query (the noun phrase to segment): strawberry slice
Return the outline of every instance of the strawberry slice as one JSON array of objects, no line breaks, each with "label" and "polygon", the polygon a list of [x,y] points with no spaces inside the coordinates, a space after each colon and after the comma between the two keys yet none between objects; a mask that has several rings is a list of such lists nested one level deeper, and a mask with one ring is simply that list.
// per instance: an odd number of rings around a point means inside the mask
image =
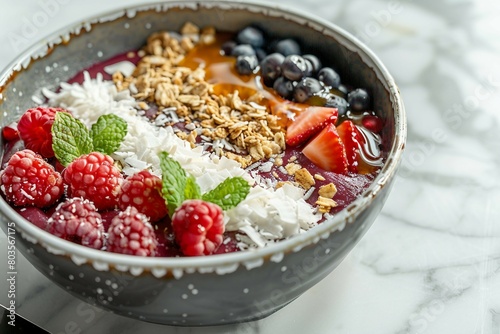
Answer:
[{"label": "strawberry slice", "polygon": [[325,170],[341,174],[347,174],[348,170],[348,162],[345,148],[334,124],[328,124],[322,131],[305,146],[302,152],[307,158],[317,166]]},{"label": "strawberry slice", "polygon": [[348,169],[352,172],[357,173],[360,162],[360,147],[364,140],[361,134],[354,123],[350,120],[346,120],[337,126],[337,131],[339,136],[345,147],[346,154],[348,163]]},{"label": "strawberry slice", "polygon": [[323,129],[326,125],[335,123],[338,116],[338,111],[336,108],[313,106],[308,107],[296,117],[292,124],[287,128],[286,139],[287,146],[296,146],[306,141]]}]

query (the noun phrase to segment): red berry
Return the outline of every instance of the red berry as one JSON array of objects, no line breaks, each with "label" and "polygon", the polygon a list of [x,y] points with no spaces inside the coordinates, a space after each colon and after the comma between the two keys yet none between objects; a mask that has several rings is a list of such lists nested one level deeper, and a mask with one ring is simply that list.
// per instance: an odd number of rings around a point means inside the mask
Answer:
[{"label": "red berry", "polygon": [[67,200],[59,204],[55,211],[49,219],[46,230],[52,234],[66,240],[85,246],[96,249],[101,249],[104,244],[104,230],[101,217],[93,203],[78,197]]},{"label": "red berry", "polygon": [[218,205],[200,200],[186,200],[175,212],[172,219],[172,225],[176,241],[179,245],[184,255],[189,256],[209,255],[215,252],[222,242],[224,230],[225,229],[222,209]]},{"label": "red berry", "polygon": [[130,206],[125,211],[121,211],[118,215],[114,217],[108,230],[108,235],[107,250],[111,252],[141,256],[155,256],[158,243],[156,239],[154,230],[152,226],[145,215],[138,212],[136,208]]},{"label": "red berry", "polygon": [[55,204],[64,193],[63,181],[61,175],[39,155],[30,150],[27,149],[17,152],[10,158],[5,168],[1,173],[0,179],[2,192],[6,195],[6,200],[17,206],[35,206],[39,208],[43,208]]},{"label": "red berry", "polygon": [[26,148],[30,149],[46,158],[54,157],[54,152],[52,148],[52,135],[51,130],[55,117],[56,112],[65,112],[67,111],[61,108],[38,107],[36,108],[28,109],[21,117],[17,126],[18,131],[21,138],[24,142]]},{"label": "red berry", "polygon": [[63,173],[64,182],[68,185],[67,193],[68,197],[82,197],[93,202],[98,210],[104,211],[109,209],[113,209],[117,204],[117,199],[123,177],[117,167],[113,164],[114,162],[112,158],[99,152],[92,152],[76,159],[67,166]]},{"label": "red berry", "polygon": [[338,112],[336,108],[312,106],[302,111],[295,119],[291,125],[287,128],[286,137],[286,143],[290,146],[296,146],[306,141],[311,137],[321,131],[326,125],[335,123],[338,116]]},{"label": "red berry", "polygon": [[317,166],[327,171],[330,171],[341,174],[348,174],[348,161],[345,147],[334,124],[330,124],[325,128],[305,146],[302,152],[307,158]]},{"label": "red berry", "polygon": [[118,200],[120,209],[124,210],[129,206],[135,207],[139,212],[144,214],[149,217],[150,222],[156,222],[158,221],[167,215],[168,211],[165,201],[161,194],[162,182],[158,176],[151,174],[147,169],[130,176],[123,182]]},{"label": "red berry", "polygon": [[2,135],[4,140],[8,142],[8,141],[12,141],[18,139],[19,137],[19,132],[17,128],[17,122],[14,122],[6,126],[2,129]]},{"label": "red berry", "polygon": [[337,131],[341,141],[344,145],[348,164],[348,169],[352,172],[357,173],[359,172],[358,168],[360,164],[362,159],[360,153],[362,143],[363,144],[364,140],[356,125],[350,120],[346,120],[337,126]]},{"label": "red berry", "polygon": [[362,118],[362,125],[367,129],[375,133],[380,133],[383,127],[383,123],[381,119],[374,115],[367,115]]}]

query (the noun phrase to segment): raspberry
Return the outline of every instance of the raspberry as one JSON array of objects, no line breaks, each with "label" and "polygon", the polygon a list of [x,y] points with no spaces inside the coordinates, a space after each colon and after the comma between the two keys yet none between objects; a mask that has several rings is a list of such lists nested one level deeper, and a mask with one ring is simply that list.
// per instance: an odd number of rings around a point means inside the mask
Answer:
[{"label": "raspberry", "polygon": [[167,215],[168,211],[165,201],[161,194],[162,182],[160,178],[152,174],[146,169],[128,177],[123,183],[121,187],[121,192],[119,196],[119,209],[124,210],[129,206],[134,206],[139,212],[144,214],[149,217],[150,222],[156,222],[158,221]]},{"label": "raspberry", "polygon": [[104,230],[101,217],[93,203],[81,198],[77,197],[68,199],[64,202],[60,203],[48,221],[46,230],[52,234],[66,240],[85,246],[96,249],[101,249],[104,244]]},{"label": "raspberry", "polygon": [[117,198],[123,178],[118,168],[114,166],[112,158],[99,152],[92,152],[76,159],[67,166],[63,173],[64,182],[68,185],[67,193],[68,197],[82,197],[93,202],[97,209],[103,211],[114,208],[117,204]]},{"label": "raspberry", "polygon": [[194,200],[186,200],[175,212],[172,219],[172,225],[176,240],[185,256],[211,255],[217,249],[222,242],[224,230],[223,211],[218,205],[200,200]]},{"label": "raspberry", "polygon": [[30,149],[46,158],[54,157],[54,152],[52,148],[52,135],[51,130],[55,117],[56,112],[68,112],[61,108],[38,107],[36,108],[28,109],[21,117],[18,123],[17,127],[20,137],[23,141],[26,148]]},{"label": "raspberry", "polygon": [[107,250],[111,252],[141,256],[154,256],[158,244],[153,227],[148,221],[147,217],[138,211],[135,207],[128,206],[125,211],[121,211],[116,217],[114,217],[108,230],[108,235]]},{"label": "raspberry", "polygon": [[10,158],[0,177],[1,189],[5,195],[7,200],[17,206],[35,206],[39,208],[43,208],[55,204],[64,193],[64,187],[61,175],[39,155],[30,150],[27,149],[17,152]]}]

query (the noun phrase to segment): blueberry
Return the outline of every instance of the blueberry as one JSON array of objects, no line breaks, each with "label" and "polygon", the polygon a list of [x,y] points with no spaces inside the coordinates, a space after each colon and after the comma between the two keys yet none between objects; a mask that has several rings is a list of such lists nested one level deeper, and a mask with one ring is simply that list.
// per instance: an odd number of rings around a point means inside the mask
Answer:
[{"label": "blueberry", "polygon": [[248,26],[240,31],[237,35],[236,39],[239,44],[248,44],[255,48],[261,48],[264,44],[264,36],[262,31],[254,27]]},{"label": "blueberry", "polygon": [[333,107],[338,109],[338,112],[339,116],[344,115],[347,111],[348,105],[347,101],[343,98],[333,94],[328,94],[326,101],[324,106],[329,107]]},{"label": "blueberry", "polygon": [[237,57],[237,58],[235,66],[238,73],[242,75],[247,75],[252,73],[255,71],[259,64],[257,57],[255,55],[251,56],[245,56],[241,55]]},{"label": "blueberry", "polygon": [[362,111],[366,110],[370,108],[370,97],[368,93],[365,89],[358,88],[348,93],[347,100],[352,111]]},{"label": "blueberry", "polygon": [[291,55],[300,55],[301,53],[300,45],[294,40],[292,39],[284,39],[277,42],[274,49],[276,53],[277,52],[283,54],[285,57]]},{"label": "blueberry", "polygon": [[294,89],[294,97],[295,101],[301,103],[307,101],[309,98],[318,93],[323,89],[323,87],[320,82],[316,79],[311,77],[305,77],[299,82],[298,82]]},{"label": "blueberry", "polygon": [[308,61],[309,61],[312,67],[312,73],[314,74],[318,72],[321,68],[322,66],[321,62],[318,58],[317,56],[310,54],[306,54],[302,56],[302,57]]},{"label": "blueberry", "polygon": [[297,81],[301,79],[307,72],[307,65],[305,59],[298,55],[288,55],[284,60],[281,66],[282,74],[286,78],[293,81]]},{"label": "blueberry", "polygon": [[286,99],[291,99],[291,98],[293,94],[294,87],[293,86],[293,82],[281,76],[281,77],[277,78],[274,83],[273,85],[273,89],[282,97]]},{"label": "blueberry", "polygon": [[221,50],[223,55],[225,55],[229,56],[232,54],[233,50],[237,45],[238,44],[234,41],[230,40],[225,42],[221,45]]},{"label": "blueberry", "polygon": [[285,58],[282,54],[276,53],[272,53],[264,58],[260,63],[260,69],[262,77],[266,86],[271,87],[276,79],[281,75],[281,65]]},{"label": "blueberry", "polygon": [[340,77],[338,73],[336,71],[329,67],[323,67],[318,73],[318,80],[324,83],[325,86],[329,86],[333,88],[338,88],[340,84]]},{"label": "blueberry", "polygon": [[232,49],[231,55],[236,57],[241,56],[255,56],[256,54],[254,49],[251,45],[247,44],[239,44]]},{"label": "blueberry", "polygon": [[312,77],[314,72],[312,63],[308,60],[304,58],[306,65],[306,69],[303,76],[306,77]]}]

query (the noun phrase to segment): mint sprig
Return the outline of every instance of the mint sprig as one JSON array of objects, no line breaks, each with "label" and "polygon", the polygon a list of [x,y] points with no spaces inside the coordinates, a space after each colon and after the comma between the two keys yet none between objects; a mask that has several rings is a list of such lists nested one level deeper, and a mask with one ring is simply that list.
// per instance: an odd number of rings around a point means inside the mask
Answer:
[{"label": "mint sprig", "polygon": [[52,132],[53,144],[52,144],[55,156],[63,166],[66,166],[81,155],[89,153],[92,151],[93,144],[87,128],[82,122],[65,112],[56,112],[55,119],[51,131]]},{"label": "mint sprig", "polygon": [[118,149],[127,132],[127,123],[121,118],[115,115],[101,115],[90,131],[80,120],[74,118],[71,114],[64,112],[57,112],[51,129],[53,140],[52,146],[56,157],[63,166],[67,166],[75,159],[83,155],[96,151],[109,155]]},{"label": "mint sprig", "polygon": [[185,199],[200,199],[201,197],[201,191],[199,186],[196,182],[196,179],[191,175],[189,175],[186,180],[186,185],[185,189],[184,194]]},{"label": "mint sprig", "polygon": [[250,190],[250,186],[248,182],[240,177],[234,177],[228,178],[221,183],[214,189],[201,195],[200,188],[195,179],[192,175],[188,175],[179,163],[170,157],[167,152],[160,152],[160,166],[162,173],[162,195],[166,201],[170,217],[172,217],[176,210],[185,200],[192,199],[200,199],[219,205],[223,210],[227,210],[236,206],[245,199]]},{"label": "mint sprig", "polygon": [[160,166],[162,173],[162,197],[166,200],[169,213],[171,218],[177,207],[179,207],[185,199],[185,191],[187,180],[187,176],[185,171],[178,162],[169,157],[168,152],[160,152]]},{"label": "mint sprig", "polygon": [[95,150],[109,155],[116,151],[120,145],[127,132],[127,123],[121,118],[112,114],[103,115],[98,118],[97,122],[92,125],[90,133]]},{"label": "mint sprig", "polygon": [[230,209],[234,207],[246,198],[250,190],[250,186],[247,181],[240,177],[232,177],[225,180],[212,190],[204,194],[202,197],[203,200],[214,203],[218,205],[224,210]]}]

